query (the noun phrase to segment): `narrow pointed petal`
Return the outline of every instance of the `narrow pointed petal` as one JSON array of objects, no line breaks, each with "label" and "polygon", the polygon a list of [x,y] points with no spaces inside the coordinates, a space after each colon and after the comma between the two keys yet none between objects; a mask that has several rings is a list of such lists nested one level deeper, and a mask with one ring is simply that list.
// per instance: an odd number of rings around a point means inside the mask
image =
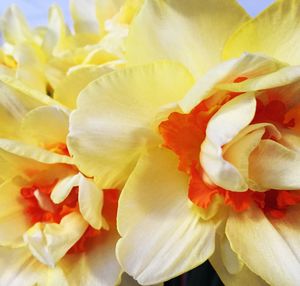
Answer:
[{"label": "narrow pointed petal", "polygon": [[[162,282],[187,271],[204,262],[214,252],[215,224],[211,221],[203,221],[194,206],[190,204],[187,197],[188,183],[188,178],[177,170],[177,158],[166,149],[154,149],[141,158],[121,194],[118,216],[118,228],[122,237],[118,243],[117,248],[118,259],[125,271],[135,278],[139,283],[147,285]],[[155,161],[155,168],[152,167]]]}]

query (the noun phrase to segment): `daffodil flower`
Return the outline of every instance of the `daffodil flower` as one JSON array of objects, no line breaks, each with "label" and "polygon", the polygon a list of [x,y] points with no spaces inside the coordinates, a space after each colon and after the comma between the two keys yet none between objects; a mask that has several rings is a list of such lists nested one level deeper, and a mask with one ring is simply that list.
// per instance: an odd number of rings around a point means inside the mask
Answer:
[{"label": "daffodil flower", "polygon": [[[143,0],[109,1],[94,1],[70,0],[70,8],[75,32],[71,32],[65,21],[63,14],[59,6],[53,5],[49,10],[48,26],[31,29],[24,16],[17,6],[12,5],[2,17],[1,31],[4,39],[3,52],[8,63],[8,57],[12,58],[16,64],[10,67],[10,74],[29,86],[42,92],[47,91],[51,96],[57,87],[65,84],[60,82],[75,69],[86,68],[104,65],[101,73],[108,72],[105,66],[109,65],[112,68],[116,68],[124,62],[124,42],[128,34],[128,27],[142,4]],[[2,72],[8,72],[6,67]],[[60,99],[59,93],[56,99]]]},{"label": "daffodil flower", "polygon": [[[296,47],[298,27],[296,19],[300,12],[300,7],[294,0],[278,1],[253,21],[234,1],[146,1],[130,30],[127,55],[131,67],[105,75],[91,83],[80,95],[77,109],[72,114],[68,142],[76,164],[89,176],[94,176],[96,183],[104,187],[123,187],[118,214],[118,228],[121,238],[117,247],[117,256],[123,268],[142,284],[148,285],[169,279],[193,268],[209,259],[226,285],[296,285],[300,283],[299,266],[299,205],[300,201],[299,156],[299,102],[298,97],[299,67],[287,64],[298,64]],[[252,52],[265,52],[266,55],[248,53],[222,63],[222,54],[229,58],[248,50]],[[91,163],[94,158],[98,164]]]},{"label": "daffodil flower", "polygon": [[9,84],[2,82],[2,90],[8,95],[1,95],[1,116],[4,121],[9,124],[13,123],[15,130],[7,128],[1,124],[0,153],[1,180],[0,191],[0,248],[1,258],[0,267],[1,271],[0,284],[5,285],[76,285],[114,285],[120,282],[121,269],[115,255],[115,246],[119,237],[116,228],[116,215],[119,193],[118,189],[102,189],[97,186],[92,178],[86,176],[78,170],[69,154],[66,142],[69,125],[69,112],[58,105],[54,106],[55,101],[50,99],[50,104],[44,103],[45,95],[40,97],[21,88],[14,82]]}]

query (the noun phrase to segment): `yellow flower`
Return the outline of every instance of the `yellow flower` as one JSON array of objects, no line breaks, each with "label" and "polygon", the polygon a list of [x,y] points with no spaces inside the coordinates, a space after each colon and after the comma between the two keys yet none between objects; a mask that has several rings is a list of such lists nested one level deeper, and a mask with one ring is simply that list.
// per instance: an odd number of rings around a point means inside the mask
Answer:
[{"label": "yellow flower", "polygon": [[[234,1],[156,1],[146,1],[131,27],[127,44],[127,57],[131,65],[143,64],[108,74],[91,83],[80,95],[77,110],[71,114],[69,145],[75,162],[88,176],[95,176],[96,183],[104,187],[123,187],[118,214],[118,230],[122,237],[117,245],[117,254],[122,267],[142,284],[158,283],[187,271],[209,259],[226,285],[266,285],[296,285],[300,283],[299,265],[299,206],[300,198],[299,159],[299,67],[287,64],[297,64],[297,36],[300,5],[294,0],[278,1],[255,19],[250,19]],[[228,59],[235,55],[239,57],[222,63],[222,53]],[[239,54],[245,51],[267,54]],[[164,61],[150,62],[169,58],[175,62]],[[97,165],[91,163],[95,158]]]},{"label": "yellow flower", "polygon": [[24,90],[17,85],[1,82],[2,94],[0,104],[0,111],[1,121],[9,125],[1,124],[0,155],[1,178],[0,192],[0,243],[1,267],[0,285],[7,285],[114,285],[120,281],[121,269],[115,255],[115,245],[119,237],[116,230],[116,214],[119,191],[115,189],[100,189],[92,179],[85,176],[74,164],[68,152],[66,141],[69,125],[69,113],[50,98],[47,103],[47,97]]},{"label": "yellow flower", "polygon": [[1,28],[4,39],[3,50],[7,57],[12,57],[17,64],[11,68],[11,76],[14,76],[30,87],[43,92],[47,91],[50,95],[54,95],[58,100],[62,99],[63,103],[70,104],[61,94],[55,94],[55,88],[64,88],[65,84],[62,80],[83,67],[87,70],[102,67],[101,72],[104,73],[116,68],[124,62],[124,41],[128,33],[128,27],[140,6],[143,0],[129,0],[116,2],[112,1],[92,1],[70,0],[70,8],[74,26],[74,33],[66,25],[60,6],[53,5],[49,10],[48,26],[31,29],[21,11],[13,4],[3,16]]}]

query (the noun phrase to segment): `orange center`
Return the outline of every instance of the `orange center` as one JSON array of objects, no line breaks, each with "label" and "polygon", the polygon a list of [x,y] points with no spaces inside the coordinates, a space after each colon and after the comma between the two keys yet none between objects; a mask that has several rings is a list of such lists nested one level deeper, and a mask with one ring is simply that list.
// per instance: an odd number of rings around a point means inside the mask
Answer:
[{"label": "orange center", "polygon": [[[202,208],[208,208],[212,202],[215,195],[218,194],[224,198],[224,203],[239,212],[248,209],[252,203],[256,203],[266,214],[276,218],[283,217],[288,207],[300,203],[300,191],[270,190],[262,193],[249,190],[241,193],[229,191],[214,185],[207,184],[204,179],[204,172],[199,162],[200,148],[205,136],[207,125],[210,119],[218,110],[221,106],[234,97],[241,93],[229,93],[228,97],[222,100],[220,105],[208,108],[208,100],[203,101],[188,114],[183,114],[175,112],[170,114],[167,120],[162,122],[159,126],[159,131],[164,140],[164,146],[176,153],[179,158],[179,162],[178,169],[188,174],[190,178],[188,197],[192,202]],[[257,100],[257,109],[252,124],[260,122],[272,122],[280,125],[286,128],[292,126],[293,120],[291,119],[287,122],[286,118],[287,110],[284,104],[277,100],[270,101],[265,105],[259,100]],[[237,78],[235,82],[242,81],[247,78]]]}]

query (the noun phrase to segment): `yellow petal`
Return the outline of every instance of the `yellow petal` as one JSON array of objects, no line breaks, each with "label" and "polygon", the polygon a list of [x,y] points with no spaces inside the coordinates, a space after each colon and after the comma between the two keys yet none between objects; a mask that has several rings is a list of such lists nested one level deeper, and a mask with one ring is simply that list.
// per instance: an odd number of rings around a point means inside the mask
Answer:
[{"label": "yellow petal", "polygon": [[6,247],[0,247],[0,267],[1,271],[0,280],[0,284],[3,285],[17,286],[24,285],[25,281],[27,283],[25,285],[46,285],[47,281],[47,267],[35,259],[28,250],[27,247],[12,248]]},{"label": "yellow petal", "polygon": [[47,275],[47,286],[69,286],[69,284],[64,273],[62,269],[58,267],[54,267],[56,268],[48,268]]},{"label": "yellow petal", "polygon": [[250,123],[254,116],[256,107],[256,101],[253,93],[246,93],[231,100],[220,108],[220,109],[210,120],[207,126],[206,137],[201,147],[200,157],[201,165],[212,182],[221,187],[233,191],[246,191],[248,187],[247,183],[239,171],[231,164],[223,158],[222,150],[222,146],[229,142],[244,128]]},{"label": "yellow petal", "polygon": [[24,207],[25,201],[22,203],[20,190],[21,188],[17,183],[12,180],[11,181],[7,181],[0,186],[0,244],[2,246],[10,246],[14,247],[19,246],[23,244],[23,235],[30,225],[28,220],[24,212],[26,207]]},{"label": "yellow petal", "polygon": [[100,186],[104,188],[119,187],[124,183],[135,164],[138,155],[148,140],[152,140],[156,134],[153,127],[155,116],[165,105],[175,102],[182,98],[193,83],[193,78],[181,65],[169,62],[159,62],[153,64],[120,70],[103,76],[89,85],[81,94],[78,101],[78,109],[72,113],[70,121],[70,133],[68,139],[68,147],[81,171],[91,177],[95,176],[96,181],[100,181]]},{"label": "yellow petal", "polygon": [[43,106],[34,109],[27,113],[24,118],[22,122],[21,131],[23,137],[26,142],[31,143],[45,147],[48,145],[51,145],[59,143],[65,143],[68,132],[69,122],[69,118],[67,113],[63,110],[58,107],[52,106]]},{"label": "yellow petal", "polygon": [[298,35],[300,29],[300,25],[298,20],[300,16],[300,7],[298,1],[292,0],[278,0],[255,18],[251,20],[234,33],[227,43],[224,49],[224,58],[228,59],[232,57],[237,57],[244,52],[256,52],[263,53],[293,65],[300,64],[300,57],[297,46],[298,47],[300,43]]},{"label": "yellow petal", "polygon": [[131,26],[127,47],[127,56],[130,63],[135,64],[139,64],[161,59],[170,59],[178,61],[182,63],[196,76],[202,74],[221,61],[221,51],[226,40],[237,27],[249,18],[245,11],[234,1],[230,0],[226,1],[221,1],[213,0],[207,1],[191,0],[185,1],[177,0],[169,1],[147,0]]},{"label": "yellow petal", "polygon": [[91,34],[99,34],[100,32],[99,25],[96,13],[96,1],[94,0],[71,0],[70,3],[70,9],[73,21],[74,29],[76,33]]},{"label": "yellow petal", "polygon": [[[268,283],[276,286],[283,285],[298,285],[300,282],[300,276],[299,269],[300,265],[299,258],[299,211],[293,216],[292,225],[286,225],[276,229],[258,208],[254,207],[242,213],[233,213],[228,219],[226,227],[226,233],[232,248],[252,271],[263,278]],[[284,221],[278,225],[285,224]],[[282,227],[286,228],[283,231]]]},{"label": "yellow petal", "polygon": [[258,276],[251,271],[246,267],[248,266],[243,265],[242,269],[237,273],[233,274],[230,274],[227,269],[227,267],[223,261],[221,253],[221,249],[220,244],[218,239],[216,243],[216,247],[214,253],[210,258],[209,260],[212,265],[218,274],[220,278],[225,285],[232,286],[239,286],[243,285],[248,286],[265,286],[269,285]]},{"label": "yellow petal", "polygon": [[32,40],[30,29],[26,20],[20,9],[15,5],[11,5],[7,10],[4,15],[3,20],[1,27],[2,32],[5,40],[6,41],[11,44],[17,44],[28,40]]},{"label": "yellow petal", "polygon": [[40,91],[45,93],[46,85],[46,81],[44,73],[44,69],[45,57],[41,49],[36,45],[28,43],[24,43],[17,45],[15,49],[14,56],[18,64],[16,72],[16,78],[20,80],[24,83],[29,87]]},{"label": "yellow petal", "polygon": [[85,66],[76,70],[68,75],[59,83],[55,89],[54,94],[54,98],[58,101],[70,108],[73,109],[76,107],[77,98],[80,92],[91,82],[101,76],[112,71],[112,69],[106,66]]},{"label": "yellow petal", "polygon": [[56,163],[72,164],[72,158],[64,155],[60,155],[46,150],[36,146],[23,143],[19,141],[10,140],[6,139],[0,139],[0,154],[3,152],[7,152],[15,155],[29,159],[35,160],[42,163],[49,164],[58,164]]},{"label": "yellow petal", "polygon": [[55,52],[55,48],[60,48],[60,45],[62,45],[68,31],[67,27],[65,23],[63,14],[60,7],[56,5],[52,5],[49,10],[48,22],[47,29],[45,36],[43,38],[42,47],[45,52],[49,55],[51,55],[53,51],[54,52]]},{"label": "yellow petal", "polygon": [[299,153],[295,152],[272,140],[262,140],[256,149],[251,155],[249,165],[250,179],[262,188],[268,189],[291,190],[296,190],[300,189],[300,179],[299,175],[300,169],[300,157]]},{"label": "yellow petal", "polygon": [[96,186],[92,179],[85,178],[84,176],[80,174],[79,178],[79,189],[78,196],[79,208],[81,213],[83,217],[93,228],[98,229],[102,228],[102,217],[101,213],[103,204],[103,191]]},{"label": "yellow petal", "polygon": [[80,177],[80,175],[78,174],[71,174],[71,175],[64,178],[58,182],[52,190],[51,195],[51,199],[54,203],[58,204],[64,201],[68,196],[74,187],[79,185]]},{"label": "yellow petal", "polygon": [[73,212],[64,217],[60,223],[61,224],[51,223],[37,223],[27,231],[24,235],[24,240],[27,244],[33,256],[41,262],[51,267],[53,267],[81,237],[86,230],[88,225],[82,218],[80,214]]},{"label": "yellow petal", "polygon": [[218,84],[218,88],[231,91],[238,92],[242,92],[255,91],[274,88],[289,85],[294,83],[298,84],[300,77],[300,67],[298,66],[294,67],[284,67],[268,74],[249,79],[239,83],[232,83]]},{"label": "yellow petal", "polygon": [[203,262],[214,252],[215,226],[212,221],[203,221],[194,206],[190,204],[187,197],[188,183],[188,177],[177,170],[178,161],[174,154],[165,149],[154,149],[141,158],[121,193],[118,216],[118,229],[122,237],[119,241],[117,247],[117,255],[123,269],[136,279],[139,283],[147,285],[162,282],[190,270]]},{"label": "yellow petal", "polygon": [[68,279],[70,285],[86,286],[87,285],[118,285],[118,281],[121,274],[121,268],[115,256],[115,246],[119,237],[115,231],[104,232],[100,239],[90,243],[88,252],[77,255],[68,255],[61,261],[61,265]]},{"label": "yellow petal", "polygon": [[[232,83],[237,78],[243,76],[251,78],[256,77],[274,72],[281,68],[283,64],[278,62],[273,59],[259,55],[249,54],[243,54],[240,58],[229,60],[218,65],[198,79],[196,83],[186,96],[178,103],[184,112],[189,112],[204,99],[207,98],[217,92],[225,86],[226,87],[226,83]],[[228,84],[228,86],[235,86],[235,84]]]}]

